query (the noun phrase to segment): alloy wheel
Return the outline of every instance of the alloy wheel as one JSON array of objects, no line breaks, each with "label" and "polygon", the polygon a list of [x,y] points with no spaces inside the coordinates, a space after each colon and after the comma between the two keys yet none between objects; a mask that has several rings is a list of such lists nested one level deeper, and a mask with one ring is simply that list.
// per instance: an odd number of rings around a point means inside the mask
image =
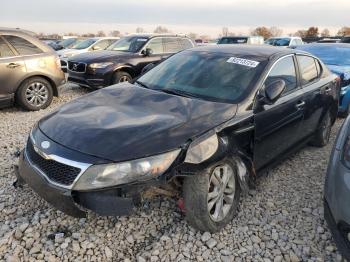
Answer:
[{"label": "alloy wheel", "polygon": [[48,101],[49,93],[48,87],[44,84],[39,82],[33,82],[35,83],[31,83],[27,88],[25,92],[25,97],[28,103],[33,106],[37,107],[41,107],[42,106]]},{"label": "alloy wheel", "polygon": [[212,172],[210,176],[208,194],[207,200],[208,208],[209,215],[213,221],[220,222],[226,217],[230,210],[234,201],[235,194],[236,188],[235,174],[232,168],[229,164],[222,164],[224,165],[217,166]]},{"label": "alloy wheel", "polygon": [[123,76],[119,79],[119,83],[126,82],[130,82],[130,80],[128,76]]}]

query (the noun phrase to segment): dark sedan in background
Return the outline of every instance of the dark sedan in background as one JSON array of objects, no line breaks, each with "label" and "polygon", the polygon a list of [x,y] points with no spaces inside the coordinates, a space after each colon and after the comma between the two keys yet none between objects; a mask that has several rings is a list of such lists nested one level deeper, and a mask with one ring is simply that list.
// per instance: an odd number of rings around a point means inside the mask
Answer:
[{"label": "dark sedan in background", "polygon": [[312,44],[304,45],[296,47],[298,50],[302,50],[310,53],[316,56],[321,59],[324,64],[335,74],[339,76],[340,86],[339,112],[340,116],[346,117],[350,112],[350,44],[324,43],[318,43]]},{"label": "dark sedan in background", "polygon": [[271,47],[237,46],[224,45],[196,48],[179,52],[146,73],[133,83],[123,83],[93,92],[69,103],[40,120],[32,130],[25,149],[20,156],[18,175],[19,182],[26,182],[45,199],[57,208],[72,216],[81,217],[86,216],[83,207],[104,215],[124,215],[130,213],[135,203],[147,196],[147,190],[160,186],[163,191],[170,187],[183,193],[187,221],[196,228],[205,231],[216,232],[230,222],[236,213],[241,192],[247,192],[249,183],[254,183],[257,172],[282,159],[307,141],[316,147],[328,144],[331,128],[337,116],[338,101],[336,77],[314,56],[295,50]]},{"label": "dark sedan in background", "polygon": [[125,81],[130,82],[141,73],[143,68],[150,63],[158,63],[173,54],[182,50],[190,48],[194,46],[191,40],[187,37],[175,35],[134,35],[123,38],[103,51],[96,51],[92,53],[86,53],[74,56],[68,60],[68,81],[82,86],[94,88],[100,88]]}]

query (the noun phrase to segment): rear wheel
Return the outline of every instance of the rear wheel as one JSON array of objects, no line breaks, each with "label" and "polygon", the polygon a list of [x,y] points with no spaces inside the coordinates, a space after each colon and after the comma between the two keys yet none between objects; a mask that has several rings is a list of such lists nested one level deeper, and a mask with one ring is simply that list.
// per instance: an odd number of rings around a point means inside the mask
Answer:
[{"label": "rear wheel", "polygon": [[114,73],[113,78],[113,84],[116,84],[124,82],[131,82],[132,80],[132,78],[130,74],[126,72],[122,71],[118,71]]},{"label": "rear wheel", "polygon": [[238,182],[234,163],[228,160],[224,160],[201,172],[194,176],[186,178],[184,182],[184,197],[186,213],[186,219],[188,223],[197,229],[203,231],[215,232],[218,231],[232,220],[237,211],[241,190]]},{"label": "rear wheel", "polygon": [[18,89],[16,93],[16,101],[20,106],[26,110],[35,111],[46,108],[51,104],[53,97],[53,89],[50,83],[46,79],[39,77],[35,77],[28,79],[23,82]]},{"label": "rear wheel", "polygon": [[325,114],[321,122],[320,123],[318,128],[314,136],[314,137],[310,143],[311,145],[319,147],[322,147],[328,144],[330,136],[332,124],[332,121],[330,111],[328,110]]}]

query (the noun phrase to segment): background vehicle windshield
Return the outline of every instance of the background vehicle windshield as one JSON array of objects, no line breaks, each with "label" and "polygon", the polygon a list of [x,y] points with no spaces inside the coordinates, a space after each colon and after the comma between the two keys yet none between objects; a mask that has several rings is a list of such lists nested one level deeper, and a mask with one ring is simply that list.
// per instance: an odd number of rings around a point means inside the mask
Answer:
[{"label": "background vehicle windshield", "polygon": [[63,40],[59,42],[59,46],[60,45],[65,48],[76,42],[78,40],[75,38],[69,38],[64,40]]},{"label": "background vehicle windshield", "polygon": [[130,52],[135,53],[139,51],[144,45],[148,40],[147,38],[143,37],[126,37],[121,39],[106,49],[108,50],[117,51]]},{"label": "background vehicle windshield", "polygon": [[87,39],[83,41],[78,43],[72,47],[72,49],[76,49],[80,50],[81,49],[85,49],[89,47],[94,44],[97,40],[98,39]]},{"label": "background vehicle windshield", "polygon": [[268,39],[265,43],[270,45],[277,46],[289,46],[290,42],[290,39],[288,38],[274,38],[272,39]]},{"label": "background vehicle windshield", "polygon": [[320,58],[325,64],[332,65],[345,65],[350,66],[350,48],[331,46],[333,47],[327,46],[309,46],[305,45],[307,46],[301,46],[297,48],[299,49],[308,52]]},{"label": "background vehicle windshield", "polygon": [[240,44],[247,43],[248,39],[249,38],[243,37],[234,37],[236,38],[228,37],[224,37],[219,40],[218,44]]},{"label": "background vehicle windshield", "polygon": [[[235,103],[240,101],[249,93],[257,78],[261,73],[266,64],[266,61],[262,61],[255,67],[238,64],[228,59],[234,57],[239,57],[239,55],[220,53],[192,51],[184,51],[169,58],[154,68],[137,80],[150,88],[155,90],[172,91],[185,94],[194,97],[211,101],[222,102]],[[259,58],[251,56],[246,59],[259,61]]]}]

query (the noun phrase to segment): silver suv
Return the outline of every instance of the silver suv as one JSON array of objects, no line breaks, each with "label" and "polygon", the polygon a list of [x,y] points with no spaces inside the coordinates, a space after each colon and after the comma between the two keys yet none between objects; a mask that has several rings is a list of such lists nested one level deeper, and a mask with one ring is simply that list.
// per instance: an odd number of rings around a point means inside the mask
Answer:
[{"label": "silver suv", "polygon": [[5,107],[13,105],[15,103],[21,106],[23,109],[35,111],[45,108],[49,106],[54,96],[58,96],[59,92],[59,86],[65,83],[65,78],[60,66],[60,61],[54,50],[27,32],[16,29],[0,29],[0,107]]}]

